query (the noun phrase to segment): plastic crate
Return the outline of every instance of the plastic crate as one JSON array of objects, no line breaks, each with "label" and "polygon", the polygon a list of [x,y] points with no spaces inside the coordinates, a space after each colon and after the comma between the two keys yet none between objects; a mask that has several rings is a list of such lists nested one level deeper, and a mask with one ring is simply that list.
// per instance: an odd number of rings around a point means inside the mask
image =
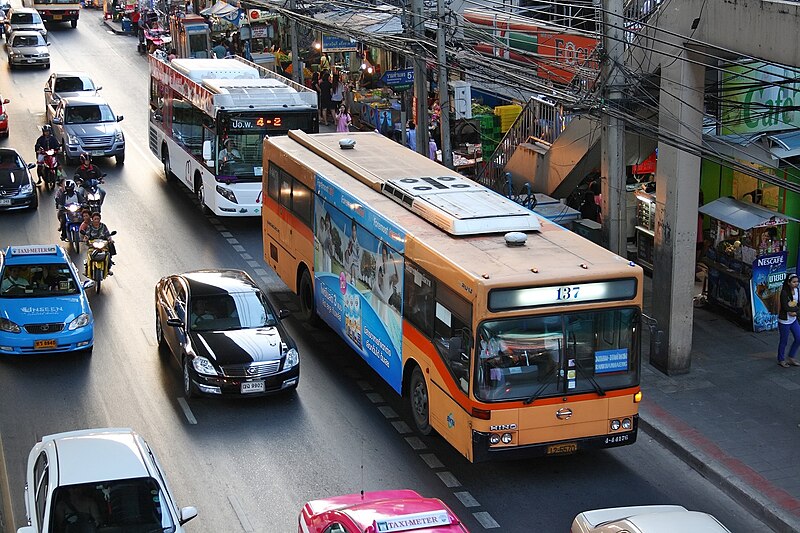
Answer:
[{"label": "plastic crate", "polygon": [[522,107],[518,105],[508,105],[504,106],[498,106],[493,110],[500,120],[500,130],[503,134],[511,127],[519,115],[522,111]]}]

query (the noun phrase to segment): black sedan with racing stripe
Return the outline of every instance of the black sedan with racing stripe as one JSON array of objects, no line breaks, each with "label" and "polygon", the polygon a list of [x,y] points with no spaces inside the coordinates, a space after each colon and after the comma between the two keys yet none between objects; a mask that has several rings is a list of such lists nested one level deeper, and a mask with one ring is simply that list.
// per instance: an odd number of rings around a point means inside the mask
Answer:
[{"label": "black sedan with racing stripe", "polygon": [[169,351],[177,360],[182,370],[184,394],[188,398],[198,394],[213,395],[238,395],[255,396],[295,390],[299,381],[299,357],[296,345],[280,321],[290,314],[285,308],[276,312],[264,293],[246,272],[238,270],[202,270],[164,277],[157,284],[155,290],[155,308],[156,336],[160,348]]}]

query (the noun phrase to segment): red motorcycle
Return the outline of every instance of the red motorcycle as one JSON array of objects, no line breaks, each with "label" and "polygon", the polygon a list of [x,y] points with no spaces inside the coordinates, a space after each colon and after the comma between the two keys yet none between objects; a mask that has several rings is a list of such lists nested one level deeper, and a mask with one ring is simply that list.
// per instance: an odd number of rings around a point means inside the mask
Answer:
[{"label": "red motorcycle", "polygon": [[41,167],[41,175],[47,191],[52,191],[62,176],[61,166],[58,157],[59,150],[55,149],[50,149],[45,151],[44,152],[44,160],[40,163]]}]

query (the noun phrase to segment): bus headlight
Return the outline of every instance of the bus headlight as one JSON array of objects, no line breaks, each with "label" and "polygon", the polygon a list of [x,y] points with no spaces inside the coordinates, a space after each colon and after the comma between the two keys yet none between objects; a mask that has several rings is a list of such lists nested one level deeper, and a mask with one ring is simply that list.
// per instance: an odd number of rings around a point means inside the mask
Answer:
[{"label": "bus headlight", "polygon": [[631,429],[632,425],[632,422],[630,418],[626,418],[622,420],[622,428],[626,430],[627,430]]},{"label": "bus headlight", "polygon": [[611,421],[610,427],[612,431],[616,431],[619,430],[620,426],[620,421],[615,419]]},{"label": "bus headlight", "polygon": [[501,442],[505,444],[509,444],[513,441],[513,437],[511,433],[504,433],[501,438]]},{"label": "bus headlight", "polygon": [[238,202],[233,191],[227,188],[217,185],[216,188],[216,192],[228,200],[233,203],[238,203]]},{"label": "bus headlight", "polygon": [[489,441],[490,445],[495,445],[499,443],[500,441],[500,435],[493,433],[489,435]]},{"label": "bus headlight", "polygon": [[90,321],[90,317],[87,313],[83,313],[70,322],[67,330],[72,331],[79,328],[84,327],[88,325]]}]

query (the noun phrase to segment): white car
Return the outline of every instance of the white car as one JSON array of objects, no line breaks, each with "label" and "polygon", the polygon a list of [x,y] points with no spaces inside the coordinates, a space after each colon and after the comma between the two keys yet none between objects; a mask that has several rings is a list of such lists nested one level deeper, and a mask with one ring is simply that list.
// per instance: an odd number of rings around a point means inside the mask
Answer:
[{"label": "white car", "polygon": [[184,531],[182,525],[197,515],[195,507],[178,508],[166,482],[163,471],[149,446],[143,438],[130,429],[89,429],[46,436],[31,449],[28,461],[24,499],[29,525],[18,529],[18,533],[66,532],[75,531],[122,531],[180,533]]},{"label": "white car", "polygon": [[571,527],[571,533],[617,533],[621,532],[638,533],[668,533],[681,532],[704,533],[730,533],[728,529],[724,526],[713,516],[702,512],[690,511],[681,506],[669,505],[654,505],[650,506],[622,507],[587,511],[579,514],[574,520]]}]

